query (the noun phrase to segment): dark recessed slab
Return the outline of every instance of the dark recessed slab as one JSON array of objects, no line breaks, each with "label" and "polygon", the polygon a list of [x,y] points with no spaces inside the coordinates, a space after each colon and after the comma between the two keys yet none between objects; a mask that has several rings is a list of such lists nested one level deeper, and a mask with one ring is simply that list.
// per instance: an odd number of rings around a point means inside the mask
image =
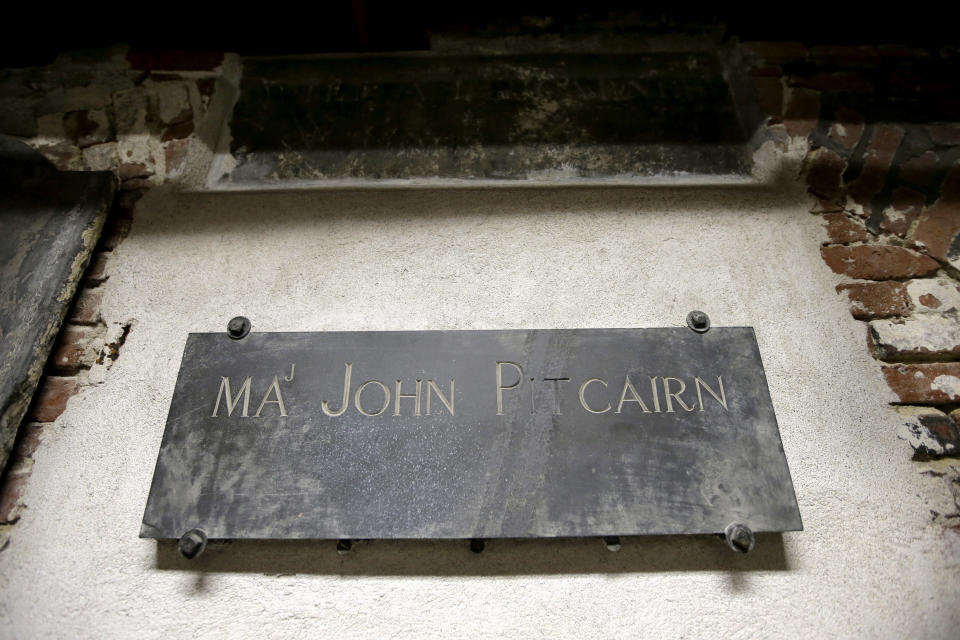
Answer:
[{"label": "dark recessed slab", "polygon": [[552,330],[289,333],[253,333],[238,341],[224,334],[191,334],[187,341],[143,521],[141,537],[174,538],[199,527],[211,538],[469,538],[718,533],[732,522],[745,523],[755,531],[795,531],[803,528],[752,328],[714,328],[703,334],[680,328]]},{"label": "dark recessed slab", "polygon": [[747,174],[743,148],[746,138],[718,57],[709,51],[632,53],[531,53],[500,55],[435,54],[429,53],[245,60],[240,95],[231,120],[231,150],[238,162],[225,182],[242,184],[275,183],[293,180],[486,179],[525,180],[579,178],[627,178],[676,174]]},{"label": "dark recessed slab", "polygon": [[105,172],[59,172],[38,153],[18,141],[0,135],[0,300],[0,461],[0,469],[5,464],[21,421],[32,397],[59,329],[111,205],[115,184],[113,174]]}]

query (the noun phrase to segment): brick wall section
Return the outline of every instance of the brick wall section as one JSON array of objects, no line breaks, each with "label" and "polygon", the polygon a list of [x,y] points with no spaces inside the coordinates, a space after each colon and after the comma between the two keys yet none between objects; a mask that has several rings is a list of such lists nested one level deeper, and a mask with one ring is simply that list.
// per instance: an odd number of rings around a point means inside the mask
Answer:
[{"label": "brick wall section", "polygon": [[130,231],[135,203],[153,186],[177,180],[186,167],[191,144],[198,144],[195,134],[213,95],[223,54],[206,52],[198,54],[104,54],[94,62],[66,57],[43,69],[11,70],[0,79],[0,133],[19,137],[39,150],[61,170],[114,171],[121,185],[111,212],[59,336],[17,438],[12,455],[0,478],[0,550],[7,544],[7,532],[28,507],[23,498],[33,464],[33,458],[45,434],[64,411],[70,398],[88,385],[100,383],[119,352],[130,328],[128,324],[105,323],[101,315],[102,286],[109,278],[111,255]]},{"label": "brick wall section", "polygon": [[783,127],[790,135],[806,139],[809,146],[802,176],[814,201],[810,211],[822,219],[827,234],[820,251],[828,267],[851,280],[836,289],[848,301],[852,317],[861,322],[877,366],[896,397],[894,404],[903,419],[901,436],[911,444],[915,460],[960,456],[960,227],[960,82],[950,68],[958,62],[942,52],[900,47],[805,47],[798,43],[744,43],[742,47],[770,127]]}]

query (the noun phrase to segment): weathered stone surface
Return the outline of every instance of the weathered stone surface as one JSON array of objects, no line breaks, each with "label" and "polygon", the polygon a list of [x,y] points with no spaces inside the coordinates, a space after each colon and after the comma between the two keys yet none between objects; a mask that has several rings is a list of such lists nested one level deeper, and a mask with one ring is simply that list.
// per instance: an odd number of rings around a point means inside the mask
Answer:
[{"label": "weathered stone surface", "polygon": [[646,177],[677,174],[748,174],[744,151],[750,133],[744,129],[716,54],[698,51],[588,54],[573,50],[566,53],[445,56],[441,55],[259,59],[245,61],[240,94],[231,119],[231,150],[237,163],[227,181],[251,184],[289,180],[476,179],[542,180]]},{"label": "weathered stone surface", "polygon": [[824,148],[819,148],[809,153],[806,159],[807,169],[807,184],[811,192],[821,198],[836,200],[843,195],[843,184],[842,175],[847,166],[846,160],[830,149]]},{"label": "weathered stone surface", "polygon": [[839,284],[836,289],[838,293],[846,293],[850,302],[851,315],[858,319],[865,320],[904,315],[910,312],[910,299],[907,293],[907,288],[903,283],[891,281],[881,282]]},{"label": "weathered stone surface", "polygon": [[960,312],[960,282],[947,278],[929,278],[909,281],[905,283],[907,293],[915,313],[933,313]]},{"label": "weathered stone surface", "polygon": [[931,407],[923,407],[903,406],[896,409],[903,419],[898,435],[909,443],[914,450],[914,459],[929,459],[960,454],[960,431],[956,422],[944,412]]},{"label": "weathered stone surface", "polygon": [[114,177],[104,173],[58,173],[35,152],[21,143],[0,136],[0,189],[4,232],[0,236],[0,399],[0,467],[6,461],[19,426],[33,395],[63,318],[101,229],[113,196]]},{"label": "weathered stone surface", "polygon": [[949,362],[945,363],[926,363],[887,365],[883,367],[883,373],[888,384],[897,396],[900,402],[908,404],[942,404],[960,401],[960,362]]},{"label": "weathered stone surface", "polygon": [[823,218],[828,235],[828,241],[824,244],[847,244],[855,242],[861,242],[867,240],[867,232],[863,223],[850,217],[843,213],[825,213]]},{"label": "weathered stone surface", "polygon": [[960,325],[955,314],[921,314],[911,318],[891,320],[875,320],[870,322],[873,341],[880,358],[886,360],[903,360],[954,357],[960,356]]},{"label": "weathered stone surface", "polygon": [[934,260],[904,247],[867,245],[849,246],[839,245],[821,247],[821,254],[824,260],[833,271],[856,279],[879,280],[922,277],[935,273],[940,265]]}]

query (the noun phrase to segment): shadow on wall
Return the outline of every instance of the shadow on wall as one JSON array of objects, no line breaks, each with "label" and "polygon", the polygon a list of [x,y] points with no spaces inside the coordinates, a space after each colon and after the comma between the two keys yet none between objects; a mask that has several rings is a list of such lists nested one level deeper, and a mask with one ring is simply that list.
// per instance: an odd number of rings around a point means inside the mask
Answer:
[{"label": "shadow on wall", "polygon": [[203,555],[191,561],[181,557],[175,540],[157,540],[154,568],[166,571],[194,572],[201,575],[220,573],[261,573],[267,575],[416,576],[488,576],[649,573],[719,571],[730,573],[791,570],[781,533],[756,534],[756,547],[748,555],[733,552],[720,536],[665,536],[623,537],[621,551],[610,553],[600,538],[552,539],[488,539],[484,553],[473,554],[466,540],[394,540],[356,541],[349,552],[339,553],[333,540],[255,540],[211,541]]}]

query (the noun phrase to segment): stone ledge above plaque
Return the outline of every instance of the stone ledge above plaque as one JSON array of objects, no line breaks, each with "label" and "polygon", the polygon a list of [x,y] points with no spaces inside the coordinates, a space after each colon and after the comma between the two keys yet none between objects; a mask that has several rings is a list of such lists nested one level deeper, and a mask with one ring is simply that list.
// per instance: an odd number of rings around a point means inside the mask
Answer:
[{"label": "stone ledge above plaque", "polygon": [[756,532],[801,530],[802,524],[753,329],[726,326],[699,333],[686,328],[544,330],[252,333],[238,340],[225,333],[189,334],[143,520],[141,538],[177,538],[195,528],[212,538],[298,539],[547,537],[722,533],[731,522],[743,523]]}]

